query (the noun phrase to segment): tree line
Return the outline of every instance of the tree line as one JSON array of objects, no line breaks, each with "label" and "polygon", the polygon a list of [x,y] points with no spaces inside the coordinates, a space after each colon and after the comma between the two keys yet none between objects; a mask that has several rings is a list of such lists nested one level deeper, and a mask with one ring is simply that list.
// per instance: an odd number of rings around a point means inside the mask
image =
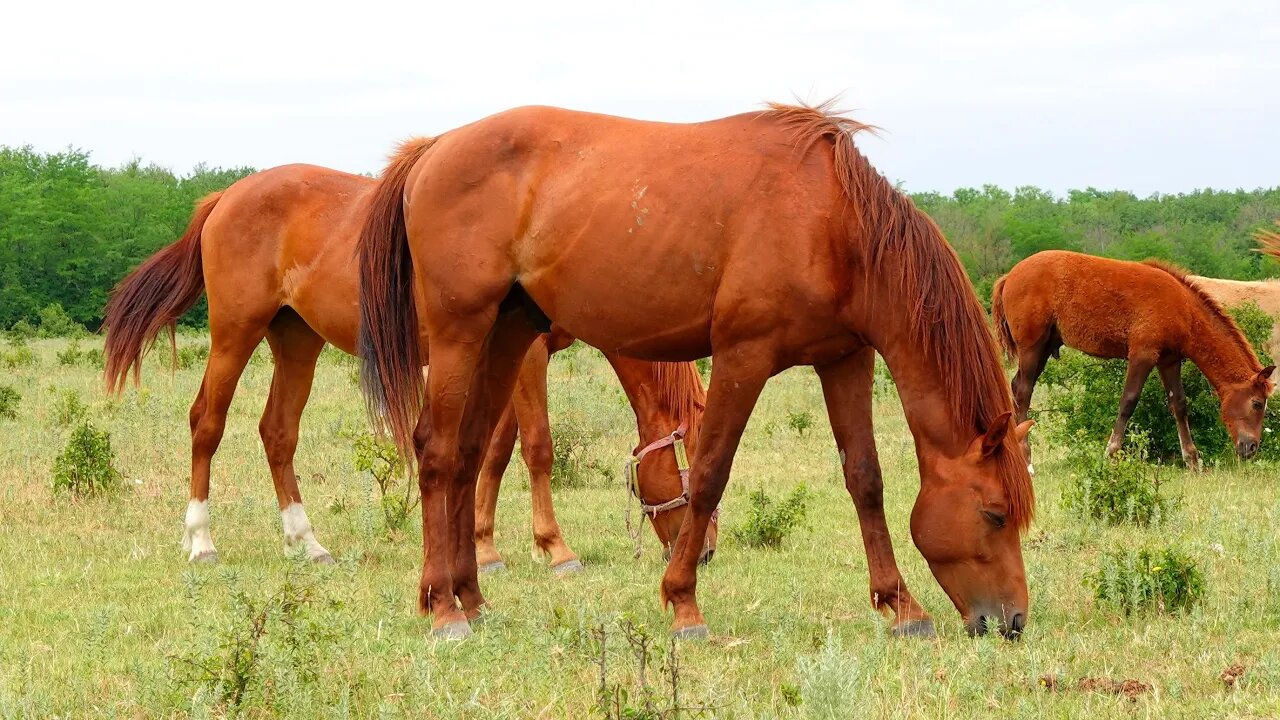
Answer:
[{"label": "tree line", "polygon": [[[81,149],[42,154],[28,147],[0,147],[0,328],[8,328],[21,321],[36,325],[59,305],[72,320],[94,330],[100,325],[102,308],[113,285],[150,254],[178,238],[188,223],[195,201],[255,171],[251,168],[197,168],[183,176],[137,159],[117,168],[101,168]],[[1252,252],[1251,232],[1280,218],[1280,188],[1224,191],[1210,190],[1142,198],[1126,191],[1072,190],[1062,197],[1035,187],[1020,187],[1012,192],[990,185],[979,188],[962,188],[950,194],[913,193],[916,204],[934,218],[958,252],[983,302],[989,301],[991,283],[1019,260],[1044,249],[1068,249],[1124,259],[1160,258],[1180,264],[1196,274],[1235,279],[1255,279],[1280,274],[1280,266]],[[197,328],[206,324],[203,300],[183,321]]]}]

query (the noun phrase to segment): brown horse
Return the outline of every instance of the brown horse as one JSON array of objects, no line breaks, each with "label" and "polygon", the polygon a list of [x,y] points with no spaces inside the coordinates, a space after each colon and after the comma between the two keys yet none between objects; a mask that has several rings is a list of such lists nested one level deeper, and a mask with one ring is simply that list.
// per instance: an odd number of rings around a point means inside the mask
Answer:
[{"label": "brown horse", "polygon": [[[695,638],[708,632],[695,597],[697,561],[745,424],[767,378],[792,365],[816,366],[868,554],[873,605],[896,613],[895,631],[932,633],[932,621],[907,590],[894,560],[882,506],[882,486],[872,433],[873,354],[879,350],[893,373],[916,444],[922,484],[912,516],[912,538],[971,631],[986,630],[988,620],[1010,635],[1021,632],[1029,605],[1019,537],[1033,514],[1033,492],[1018,442],[1030,425],[1012,425],[1012,404],[994,340],[956,255],[935,225],[871,166],[855,147],[853,134],[868,127],[819,108],[773,105],[766,111],[688,125],[648,122],[542,107],[510,110],[444,134],[430,148],[405,148],[384,174],[361,239],[361,341],[367,396],[403,445],[420,447],[425,546],[419,608],[434,615],[433,631],[444,637],[464,635],[483,606],[470,539],[468,503],[487,434],[507,401],[526,345],[551,320],[593,346],[643,359],[677,361],[713,354],[715,361],[697,455],[690,479],[691,503],[662,583],[662,603],[674,605],[676,635]],[[432,373],[422,389],[420,327],[429,336]]]},{"label": "brown horse", "polygon": [[[301,546],[310,559],[328,563],[332,557],[316,538],[305,511],[293,466],[301,415],[309,395],[317,359],[326,342],[353,354],[359,320],[355,246],[375,180],[309,165],[292,165],[256,173],[201,201],[184,236],[146,261],[117,287],[106,309],[106,383],[118,391],[159,332],[173,323],[205,292],[208,296],[211,348],[204,379],[191,410],[192,472],[184,542],[193,561],[217,559],[210,533],[208,503],[211,459],[222,437],[226,414],[242,370],[264,336],[276,360],[271,389],[259,428],[278,498],[287,547]],[[551,504],[550,481],[552,454],[546,404],[546,371],[549,354],[574,340],[560,332],[548,343],[535,343],[527,353],[525,384],[512,406],[509,441],[496,444],[486,457],[485,492],[496,502],[498,485],[510,458],[517,424],[521,433],[523,454],[530,471],[535,545],[558,573],[582,568],[563,538]],[[655,378],[647,362],[641,369],[620,375],[640,417],[642,443],[664,436],[681,424],[695,423],[701,409],[665,402],[670,395],[703,393],[696,369]],[[670,452],[641,466],[639,480],[645,497],[666,499],[679,497],[683,487]],[[650,517],[663,545],[671,545],[686,509],[679,506]],[[478,525],[489,529],[482,541],[490,567],[502,565],[492,543],[493,503]],[[706,547],[708,557],[716,542],[713,536]]]},{"label": "brown horse", "polygon": [[1044,251],[1021,261],[994,285],[992,303],[993,320],[1005,352],[1018,364],[1012,387],[1019,419],[1027,414],[1036,382],[1048,359],[1064,344],[1096,357],[1127,359],[1128,367],[1118,417],[1105,452],[1109,457],[1121,447],[1126,427],[1151,369],[1158,368],[1167,392],[1168,406],[1176,419],[1183,458],[1189,467],[1199,468],[1199,457],[1188,427],[1181,369],[1184,358],[1198,365],[1221,400],[1221,415],[1241,458],[1256,453],[1260,440],[1266,399],[1273,391],[1273,366],[1263,368],[1243,334],[1222,308],[1181,270],[1156,261],[1128,262],[1063,251]]}]

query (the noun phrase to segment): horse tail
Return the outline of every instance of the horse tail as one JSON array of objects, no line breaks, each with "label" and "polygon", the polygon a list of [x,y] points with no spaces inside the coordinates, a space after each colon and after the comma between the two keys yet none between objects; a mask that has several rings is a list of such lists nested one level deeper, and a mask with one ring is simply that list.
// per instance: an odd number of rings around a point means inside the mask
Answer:
[{"label": "horse tail", "polygon": [[155,253],[113,288],[105,308],[102,328],[106,331],[104,379],[109,393],[114,394],[122,390],[132,368],[135,384],[140,380],[141,359],[153,345],[159,332],[166,327],[170,330],[171,348],[176,358],[176,321],[199,300],[205,286],[202,268],[201,237],[204,225],[223,193],[219,191],[205,196],[196,205],[191,221],[180,239]]},{"label": "horse tail", "polygon": [[422,353],[414,294],[415,280],[405,224],[403,197],[410,171],[434,143],[436,138],[416,138],[402,144],[393,155],[375,189],[358,244],[361,318],[358,341],[358,354],[361,360],[361,383],[369,415],[376,427],[391,434],[403,454],[411,458],[412,438],[423,396]]},{"label": "horse tail", "polygon": [[[1280,231],[1259,228],[1253,232],[1253,236],[1258,245],[1255,251],[1269,256],[1280,261]],[[1276,220],[1275,223],[1280,228],[1280,220]]]},{"label": "horse tail", "polygon": [[1016,343],[1014,339],[1006,316],[1003,298],[1004,285],[1008,275],[999,278],[993,286],[992,295],[992,318],[1000,345],[1008,359],[1016,361]]}]

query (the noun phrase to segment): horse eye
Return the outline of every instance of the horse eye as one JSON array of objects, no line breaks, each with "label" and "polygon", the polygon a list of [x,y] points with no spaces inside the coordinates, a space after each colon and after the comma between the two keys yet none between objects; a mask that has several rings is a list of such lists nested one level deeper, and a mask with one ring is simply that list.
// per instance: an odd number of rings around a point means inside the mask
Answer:
[{"label": "horse eye", "polygon": [[1254,399],[1252,402],[1252,406],[1254,410],[1263,410],[1264,404],[1261,400]]},{"label": "horse eye", "polygon": [[997,528],[1001,528],[1005,526],[1006,522],[1006,518],[1004,515],[991,511],[983,510],[983,514],[989,522]]}]

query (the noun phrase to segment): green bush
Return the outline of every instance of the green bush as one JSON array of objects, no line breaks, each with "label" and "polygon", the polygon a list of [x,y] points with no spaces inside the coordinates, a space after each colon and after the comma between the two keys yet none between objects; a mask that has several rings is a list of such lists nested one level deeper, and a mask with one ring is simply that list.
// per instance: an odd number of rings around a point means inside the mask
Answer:
[{"label": "green bush", "polygon": [[26,345],[28,341],[36,337],[38,333],[37,329],[24,319],[20,319],[11,326],[4,334],[6,338],[13,347],[21,347]]},{"label": "green bush", "polygon": [[59,364],[63,366],[73,366],[79,363],[83,355],[78,339],[72,339],[64,349],[56,353],[56,357]]},{"label": "green bush", "polygon": [[[1050,360],[1038,384],[1041,410],[1032,413],[1035,418],[1044,423],[1049,437],[1062,445],[1083,441],[1102,449],[1114,425],[1124,385],[1127,363],[1123,360],[1100,360],[1064,347],[1060,358]],[[1220,416],[1219,401],[1204,375],[1189,361],[1183,363],[1182,378],[1187,401],[1188,422],[1202,461],[1213,462],[1231,458],[1236,453]],[[1154,370],[1147,380],[1129,424],[1128,443],[1137,434],[1145,434],[1148,439],[1147,455],[1154,461],[1172,461],[1182,458],[1176,424],[1167,406],[1166,395],[1158,373]],[[1263,364],[1271,364],[1271,359],[1264,349],[1274,323],[1272,318],[1251,302],[1228,309],[1253,346]],[[1280,460],[1280,441],[1269,437],[1271,429],[1280,428],[1280,403],[1270,403],[1264,421],[1265,430],[1258,458]]]},{"label": "green bush", "polygon": [[1147,610],[1171,613],[1188,610],[1202,599],[1206,591],[1205,579],[1193,559],[1179,550],[1168,548],[1157,550],[1143,548],[1137,551],[1118,550],[1107,553],[1100,558],[1098,568],[1087,576],[1085,580],[1099,602],[1117,607],[1126,614]]},{"label": "green bush", "polygon": [[8,385],[0,385],[0,418],[13,419],[17,419],[17,410],[21,397],[17,390]]},{"label": "green bush", "polygon": [[190,345],[179,348],[177,355],[177,368],[186,370],[207,361],[209,354],[209,346],[206,344]]},{"label": "green bush", "polygon": [[88,408],[81,400],[78,392],[73,389],[64,389],[57,392],[57,397],[54,404],[54,417],[59,426],[69,426],[84,418],[87,414]]},{"label": "green bush", "polygon": [[809,492],[806,486],[800,485],[780,501],[776,501],[763,491],[753,491],[749,497],[750,508],[743,524],[732,529],[731,534],[734,539],[750,547],[779,548],[784,538],[800,525],[807,512]]},{"label": "green bush", "polygon": [[53,487],[55,491],[65,491],[76,497],[92,496],[115,490],[121,486],[121,475],[114,466],[114,456],[108,432],[96,429],[87,421],[82,421],[72,432],[64,448],[53,463]]},{"label": "green bush", "polygon": [[6,369],[14,370],[21,368],[35,367],[38,363],[38,358],[32,349],[24,344],[17,345],[6,351],[0,352],[0,362],[4,365]]},{"label": "green bush", "polygon": [[367,432],[351,433],[353,456],[353,465],[358,472],[366,472],[370,474],[379,493],[379,505],[383,512],[385,528],[389,534],[397,533],[407,526],[410,513],[418,505],[419,499],[416,492],[416,483],[408,476],[404,462],[394,444],[386,440],[378,438]]},{"label": "green bush", "polygon": [[55,302],[48,305],[39,313],[40,319],[38,330],[38,336],[46,338],[53,338],[60,337],[77,338],[87,335],[87,331],[68,314],[61,304]]},{"label": "green bush", "polygon": [[609,469],[601,466],[590,457],[590,448],[598,443],[601,433],[588,425],[573,414],[557,417],[551,428],[552,451],[551,486],[556,489],[582,487],[588,486],[591,476],[599,474],[609,477]]},{"label": "green bush", "polygon": [[1073,445],[1079,449],[1074,464],[1074,468],[1063,494],[1063,504],[1066,509],[1081,518],[1099,520],[1109,524],[1129,523],[1144,526],[1160,524],[1178,507],[1177,500],[1161,493],[1161,468],[1147,463],[1146,436],[1140,433],[1134,436],[1133,444],[1108,461],[1099,449],[1084,438],[1078,439]]},{"label": "green bush", "polygon": [[814,421],[813,414],[806,410],[797,412],[787,411],[787,415],[788,425],[803,437],[808,430],[812,428]]}]

